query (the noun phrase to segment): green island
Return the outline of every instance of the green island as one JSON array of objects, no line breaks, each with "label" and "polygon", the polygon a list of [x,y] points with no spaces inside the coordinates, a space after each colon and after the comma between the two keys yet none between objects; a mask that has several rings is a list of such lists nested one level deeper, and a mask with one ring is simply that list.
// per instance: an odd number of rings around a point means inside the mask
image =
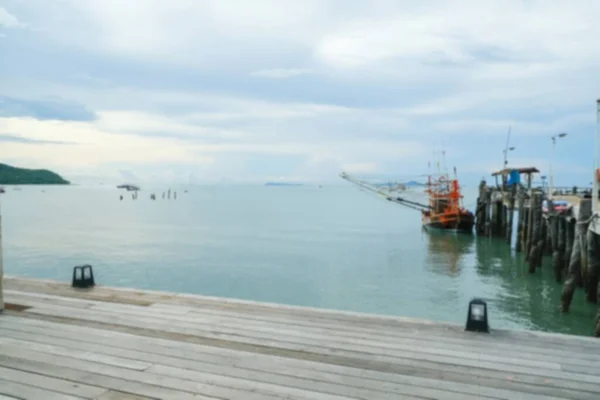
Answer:
[{"label": "green island", "polygon": [[67,185],[71,183],[59,175],[49,170],[43,169],[30,169],[20,168],[0,163],[0,184],[13,185],[21,185],[32,184],[49,185],[58,184]]}]

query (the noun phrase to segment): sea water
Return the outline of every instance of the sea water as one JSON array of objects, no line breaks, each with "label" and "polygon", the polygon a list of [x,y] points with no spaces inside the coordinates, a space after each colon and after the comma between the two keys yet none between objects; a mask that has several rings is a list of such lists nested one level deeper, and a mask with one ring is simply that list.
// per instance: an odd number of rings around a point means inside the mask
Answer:
[{"label": "sea water", "polygon": [[[92,264],[97,283],[104,285],[171,291],[325,308],[413,317],[432,320],[465,323],[468,300],[477,297],[487,300],[491,328],[529,329],[591,335],[595,306],[585,303],[581,290],[577,290],[569,315],[558,312],[561,285],[554,281],[549,259],[545,259],[543,268],[530,275],[521,255],[514,254],[504,240],[443,233],[430,234],[422,230],[419,212],[387,201],[383,198],[342,182],[338,185],[273,186],[253,185],[210,185],[171,187],[171,199],[161,198],[167,187],[143,188],[136,201],[130,192],[120,191],[112,186],[23,186],[16,190],[10,186],[0,197],[3,226],[5,274],[9,275],[70,281],[73,265]],[[465,202],[472,207],[476,194],[470,191]],[[157,200],[149,199],[154,192]]]}]

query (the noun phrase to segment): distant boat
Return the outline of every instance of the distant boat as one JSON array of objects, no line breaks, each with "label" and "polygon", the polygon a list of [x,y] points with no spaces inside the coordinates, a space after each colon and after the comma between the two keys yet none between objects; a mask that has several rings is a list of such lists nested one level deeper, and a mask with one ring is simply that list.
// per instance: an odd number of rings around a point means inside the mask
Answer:
[{"label": "distant boat", "polygon": [[0,193],[5,193],[5,191],[4,187],[0,186]]},{"label": "distant boat", "polygon": [[128,191],[137,191],[141,189],[138,186],[130,184],[123,184],[116,187],[119,189],[125,189]]}]

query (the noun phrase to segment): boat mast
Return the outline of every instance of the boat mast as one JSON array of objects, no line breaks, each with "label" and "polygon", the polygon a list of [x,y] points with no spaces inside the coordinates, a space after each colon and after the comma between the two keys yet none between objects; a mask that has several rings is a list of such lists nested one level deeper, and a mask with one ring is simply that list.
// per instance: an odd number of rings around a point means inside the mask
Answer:
[{"label": "boat mast", "polygon": [[507,155],[509,150],[509,146],[511,133],[511,126],[509,126],[506,142],[505,148],[503,152],[504,154],[504,158],[503,165],[502,169],[506,169],[508,164]]}]

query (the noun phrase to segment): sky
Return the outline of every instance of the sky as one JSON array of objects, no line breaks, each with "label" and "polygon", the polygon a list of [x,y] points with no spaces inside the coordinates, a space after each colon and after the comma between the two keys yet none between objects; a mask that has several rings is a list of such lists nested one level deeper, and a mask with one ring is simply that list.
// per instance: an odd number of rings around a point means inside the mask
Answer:
[{"label": "sky", "polygon": [[[587,185],[592,178],[596,121],[596,99],[600,97],[600,1],[594,0],[565,1],[553,0],[410,0],[129,0],[0,0],[0,162],[31,168],[49,168],[74,181],[235,182],[293,181],[308,182],[338,182],[340,170],[364,177],[408,177],[428,173],[428,161],[436,161],[445,150],[447,166],[456,166],[460,178],[473,183],[501,167],[510,126],[508,166],[536,166],[546,174],[552,164],[556,185]],[[551,135],[566,131],[567,135],[556,142],[553,155]]]}]

